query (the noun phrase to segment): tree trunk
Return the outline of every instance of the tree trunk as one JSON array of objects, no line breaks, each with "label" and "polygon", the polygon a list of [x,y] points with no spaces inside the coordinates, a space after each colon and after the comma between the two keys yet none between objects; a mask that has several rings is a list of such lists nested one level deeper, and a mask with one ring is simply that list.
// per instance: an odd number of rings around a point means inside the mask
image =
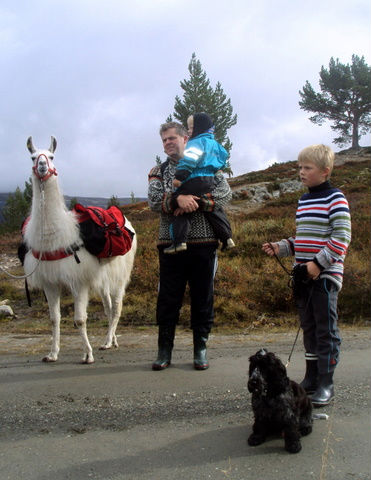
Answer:
[{"label": "tree trunk", "polygon": [[358,118],[354,118],[352,125],[353,129],[352,130],[352,149],[359,149],[359,136],[358,132],[359,128],[359,120]]}]

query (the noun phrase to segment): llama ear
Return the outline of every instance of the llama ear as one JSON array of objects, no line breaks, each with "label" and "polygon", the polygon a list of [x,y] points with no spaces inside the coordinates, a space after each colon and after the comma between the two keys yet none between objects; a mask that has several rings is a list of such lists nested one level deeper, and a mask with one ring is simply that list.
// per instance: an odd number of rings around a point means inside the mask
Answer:
[{"label": "llama ear", "polygon": [[57,146],[57,142],[54,136],[51,136],[51,143],[49,149],[50,152],[53,153],[54,153],[55,150]]},{"label": "llama ear", "polygon": [[30,153],[33,154],[36,150],[33,144],[32,137],[30,136],[27,140],[27,147]]}]

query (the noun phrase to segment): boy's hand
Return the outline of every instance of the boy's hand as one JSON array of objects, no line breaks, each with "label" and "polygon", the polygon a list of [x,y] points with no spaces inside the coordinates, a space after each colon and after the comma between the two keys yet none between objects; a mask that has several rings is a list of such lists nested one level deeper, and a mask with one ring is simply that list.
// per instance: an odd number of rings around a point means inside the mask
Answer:
[{"label": "boy's hand", "polygon": [[180,187],[181,183],[181,181],[177,179],[173,179],[173,187],[177,188]]},{"label": "boy's hand", "polygon": [[277,243],[264,243],[262,246],[262,250],[267,254],[270,256],[274,256],[275,254],[277,255],[279,251],[279,247]]},{"label": "boy's hand", "polygon": [[321,272],[320,268],[319,268],[315,262],[311,261],[310,261],[306,263],[308,275],[312,280],[316,280],[319,276]]}]

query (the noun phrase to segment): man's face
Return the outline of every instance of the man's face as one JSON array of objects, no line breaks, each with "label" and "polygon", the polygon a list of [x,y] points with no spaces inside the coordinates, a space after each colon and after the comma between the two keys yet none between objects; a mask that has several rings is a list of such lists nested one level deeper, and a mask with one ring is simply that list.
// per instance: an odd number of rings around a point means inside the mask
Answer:
[{"label": "man's face", "polygon": [[187,136],[182,136],[177,133],[175,128],[170,128],[161,134],[163,144],[166,155],[176,160],[178,160],[183,157],[184,148],[187,142],[188,138]]}]

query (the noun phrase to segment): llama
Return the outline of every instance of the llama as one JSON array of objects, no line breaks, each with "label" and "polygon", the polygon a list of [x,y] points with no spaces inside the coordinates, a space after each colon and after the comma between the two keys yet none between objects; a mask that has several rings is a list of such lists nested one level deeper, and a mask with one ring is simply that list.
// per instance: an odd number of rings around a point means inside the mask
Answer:
[{"label": "llama", "polygon": [[[60,298],[62,287],[68,287],[74,299],[74,323],[78,327],[83,343],[83,363],[90,364],[94,362],[93,352],[87,334],[87,308],[90,291],[95,291],[101,296],[105,312],[109,321],[108,331],[104,343],[99,349],[107,349],[118,346],[116,335],[116,329],[121,313],[123,297],[131,275],[136,249],[136,236],[134,235],[132,247],[125,255],[99,259],[88,252],[84,247],[75,213],[67,210],[57,179],[57,173],[53,160],[57,142],[52,136],[49,150],[39,150],[34,147],[31,136],[27,141],[27,147],[30,152],[33,163],[32,174],[33,198],[30,218],[25,228],[24,239],[28,249],[24,262],[25,275],[30,274],[28,279],[29,287],[43,290],[47,298],[52,329],[52,343],[50,353],[43,358],[44,362],[57,362],[60,346]],[[126,219],[125,226],[135,233],[131,223]]]}]

